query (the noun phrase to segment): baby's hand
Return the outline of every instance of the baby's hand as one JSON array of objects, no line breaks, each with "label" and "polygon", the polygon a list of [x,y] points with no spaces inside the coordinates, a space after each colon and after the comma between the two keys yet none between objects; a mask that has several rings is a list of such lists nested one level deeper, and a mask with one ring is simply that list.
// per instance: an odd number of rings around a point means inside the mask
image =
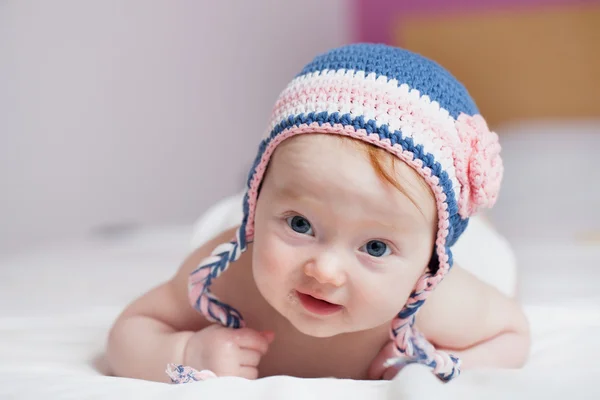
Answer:
[{"label": "baby's hand", "polygon": [[184,364],[199,370],[204,369],[210,370],[218,376],[236,376],[255,380],[258,376],[258,366],[261,359],[266,353],[270,344],[274,338],[274,333],[266,331],[261,333],[249,328],[233,329],[214,324],[196,333],[188,340],[184,357]]}]

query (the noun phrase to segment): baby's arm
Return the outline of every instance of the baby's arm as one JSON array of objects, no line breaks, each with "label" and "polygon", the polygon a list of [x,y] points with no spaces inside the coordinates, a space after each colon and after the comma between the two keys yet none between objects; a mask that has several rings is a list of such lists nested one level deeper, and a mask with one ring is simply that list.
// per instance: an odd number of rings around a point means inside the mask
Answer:
[{"label": "baby's arm", "polygon": [[258,366],[262,357],[266,352],[273,338],[273,332],[258,332],[250,328],[230,329],[217,324],[211,324],[190,305],[188,298],[188,276],[205,257],[209,256],[216,246],[233,238],[235,229],[232,229],[221,234],[192,253],[183,264],[173,279],[148,292],[128,306],[118,318],[110,332],[107,347],[107,359],[113,374],[120,376],[159,381],[170,381],[165,371],[168,363],[185,365],[197,370],[208,369],[220,376],[238,376],[250,379],[258,378]]},{"label": "baby's arm", "polygon": [[[183,364],[184,352],[187,342],[193,333],[209,325],[208,321],[192,308],[187,299],[187,277],[191,271],[210,251],[208,246],[202,246],[188,257],[173,278],[146,293],[129,305],[116,320],[110,332],[107,345],[107,359],[114,375],[167,382],[168,378],[164,372],[168,363]],[[218,238],[215,242],[221,243]]]},{"label": "baby's arm", "polygon": [[530,346],[529,324],[519,303],[503,294],[493,287],[481,281],[467,271],[456,265],[432,293],[418,314],[416,325],[421,331],[437,348],[454,354],[462,359],[462,368],[483,367],[518,368],[523,366],[528,358]]}]

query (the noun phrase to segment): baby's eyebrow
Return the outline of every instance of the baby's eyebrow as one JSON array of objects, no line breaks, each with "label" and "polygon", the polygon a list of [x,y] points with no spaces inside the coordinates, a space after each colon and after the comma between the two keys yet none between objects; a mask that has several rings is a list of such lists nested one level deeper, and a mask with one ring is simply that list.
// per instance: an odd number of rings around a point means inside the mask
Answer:
[{"label": "baby's eyebrow", "polygon": [[406,236],[412,232],[414,227],[415,222],[414,218],[408,218],[403,214],[394,215],[394,218],[390,218],[384,221],[382,220],[376,220],[376,225],[396,233],[401,237]]},{"label": "baby's eyebrow", "polygon": [[306,197],[307,193],[300,193],[295,186],[291,187],[289,187],[291,186],[287,184],[285,185],[276,185],[275,188],[275,192],[279,197],[298,199],[304,197]]}]

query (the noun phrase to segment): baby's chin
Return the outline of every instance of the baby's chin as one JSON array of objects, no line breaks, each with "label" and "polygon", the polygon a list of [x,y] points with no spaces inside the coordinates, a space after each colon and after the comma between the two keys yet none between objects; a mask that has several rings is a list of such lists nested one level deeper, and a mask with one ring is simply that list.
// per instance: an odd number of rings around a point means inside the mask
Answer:
[{"label": "baby's chin", "polygon": [[344,329],[340,329],[340,327],[333,323],[323,322],[319,324],[313,323],[308,323],[301,321],[295,321],[288,319],[294,328],[304,335],[316,338],[330,338],[342,334],[352,332]]},{"label": "baby's chin", "polygon": [[[380,331],[382,326],[363,325],[359,326],[351,325],[337,321],[312,321],[308,322],[291,318],[286,318],[296,330],[309,337],[326,339],[341,335],[348,335],[372,332],[376,330]],[[383,324],[386,328],[386,332],[389,328],[389,322]]]}]

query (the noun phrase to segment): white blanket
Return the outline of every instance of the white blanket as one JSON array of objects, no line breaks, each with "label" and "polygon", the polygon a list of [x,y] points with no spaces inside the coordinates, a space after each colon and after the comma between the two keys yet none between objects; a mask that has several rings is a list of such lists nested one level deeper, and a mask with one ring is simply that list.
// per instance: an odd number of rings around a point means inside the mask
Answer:
[{"label": "white blanket", "polygon": [[534,340],[530,362],[523,370],[511,371],[490,370],[466,371],[456,380],[446,385],[439,382],[429,371],[417,366],[407,367],[392,382],[379,382],[275,377],[253,381],[226,377],[182,386],[103,376],[101,356],[108,328],[123,306],[150,287],[173,274],[189,250],[190,227],[172,227],[70,241],[32,250],[25,254],[0,259],[0,399],[43,399],[123,398],[166,399],[240,398],[247,400],[262,399],[427,399],[436,396],[453,399],[545,399],[600,399],[600,387],[596,382],[600,376],[600,297],[598,293],[600,245],[569,243],[523,243],[515,248],[521,265],[519,287],[532,327]]}]

